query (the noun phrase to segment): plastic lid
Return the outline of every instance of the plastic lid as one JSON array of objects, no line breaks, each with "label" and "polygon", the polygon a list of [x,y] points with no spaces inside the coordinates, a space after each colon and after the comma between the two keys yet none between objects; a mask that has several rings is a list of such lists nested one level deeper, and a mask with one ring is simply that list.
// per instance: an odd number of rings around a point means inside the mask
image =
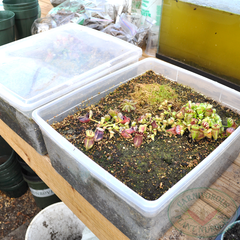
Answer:
[{"label": "plastic lid", "polygon": [[0,97],[22,112],[29,112],[42,105],[67,93],[117,69],[118,65],[123,66],[123,62],[134,57],[137,59],[142,55],[142,49],[117,38],[90,28],[70,23],[39,34],[28,37],[0,47]]}]

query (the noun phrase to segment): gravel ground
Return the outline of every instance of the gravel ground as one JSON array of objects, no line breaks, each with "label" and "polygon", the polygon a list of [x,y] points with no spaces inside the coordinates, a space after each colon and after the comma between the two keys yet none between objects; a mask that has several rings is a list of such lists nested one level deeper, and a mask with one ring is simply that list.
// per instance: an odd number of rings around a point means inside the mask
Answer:
[{"label": "gravel ground", "polygon": [[28,189],[26,193],[25,194],[18,198],[11,198],[7,196],[2,192],[0,190],[0,239],[4,238],[6,236],[10,233],[24,224],[33,218],[37,213],[41,211],[41,209],[37,206],[33,197],[29,189]]}]

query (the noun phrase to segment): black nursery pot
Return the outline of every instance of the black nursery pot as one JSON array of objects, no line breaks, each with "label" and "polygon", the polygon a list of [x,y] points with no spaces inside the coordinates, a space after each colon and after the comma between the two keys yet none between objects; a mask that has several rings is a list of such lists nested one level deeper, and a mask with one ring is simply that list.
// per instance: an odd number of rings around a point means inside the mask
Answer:
[{"label": "black nursery pot", "polygon": [[239,220],[237,221],[236,221],[228,225],[226,229],[223,231],[222,235],[221,240],[240,240],[240,220]]}]

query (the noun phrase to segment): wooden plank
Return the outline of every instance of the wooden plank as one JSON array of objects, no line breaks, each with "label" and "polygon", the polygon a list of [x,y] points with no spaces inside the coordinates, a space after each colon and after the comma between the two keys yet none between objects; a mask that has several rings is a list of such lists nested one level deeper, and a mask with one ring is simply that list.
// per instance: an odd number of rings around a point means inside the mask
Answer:
[{"label": "wooden plank", "polygon": [[240,197],[239,199],[240,193],[240,188],[236,188],[235,185],[232,185],[231,182],[228,181],[224,178],[220,177],[217,181],[210,186],[210,187],[214,189],[218,189],[226,194],[234,200],[237,205],[240,205]]},{"label": "wooden plank", "polygon": [[[217,188],[213,188],[211,185],[211,187],[207,189],[204,193],[207,197],[204,197],[202,200],[210,206],[219,211],[223,214],[229,218],[231,218],[231,216],[233,216],[237,209],[237,205],[234,200],[231,200],[227,194],[224,191],[220,190],[222,191],[214,190]],[[224,205],[224,203],[228,204],[228,208],[227,205]]]},{"label": "wooden plank", "polygon": [[[213,228],[218,225],[223,219],[227,219],[226,216],[216,210],[200,199],[199,199],[188,209],[185,210],[187,211],[180,216],[182,217],[173,224],[175,225],[171,227],[160,240],[178,239],[179,240],[193,240],[200,236],[202,240],[205,239],[210,239],[210,237],[205,237],[212,234],[218,235],[219,230]],[[213,232],[209,232],[209,227],[210,225]],[[207,217],[212,213],[213,213],[212,217]]]},{"label": "wooden plank", "polygon": [[[223,175],[216,180],[209,188],[206,192],[215,197],[211,198],[204,198],[204,201],[214,208],[219,210],[220,211],[229,218],[236,212],[236,210],[240,203],[240,198],[239,200],[240,192],[239,184],[240,182],[240,167],[233,163],[223,174]],[[224,199],[228,201],[230,201],[230,207],[226,208],[221,208],[219,204]],[[235,176],[233,176],[233,172],[235,172]],[[214,198],[217,197],[218,199]]]},{"label": "wooden plank", "polygon": [[240,187],[240,167],[234,163],[222,174],[222,176],[221,177],[225,179],[227,181],[231,183],[232,187],[236,188],[234,189],[239,189]]},{"label": "wooden plank", "polygon": [[39,0],[39,4],[41,9],[41,18],[44,18],[49,12],[53,7],[50,1],[48,0]]},{"label": "wooden plank", "polygon": [[0,134],[19,155],[38,175],[53,191],[73,212],[100,240],[114,240],[112,239],[121,240],[130,240],[125,235],[110,222],[79,194],[62,176],[57,173],[50,163],[50,159],[46,156],[42,156],[39,154],[28,144],[11,129],[0,119]]}]

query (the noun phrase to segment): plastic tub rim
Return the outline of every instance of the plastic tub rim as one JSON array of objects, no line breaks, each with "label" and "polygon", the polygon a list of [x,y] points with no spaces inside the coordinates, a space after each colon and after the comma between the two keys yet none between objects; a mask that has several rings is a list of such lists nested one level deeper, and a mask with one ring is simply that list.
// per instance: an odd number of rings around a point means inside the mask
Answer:
[{"label": "plastic tub rim", "polygon": [[39,6],[37,5],[36,7],[32,8],[22,11],[21,10],[19,11],[14,11],[15,15],[15,20],[22,20],[32,18],[38,15]]},{"label": "plastic tub rim", "polygon": [[4,6],[4,9],[7,10],[14,12],[17,11],[18,12],[28,10],[33,8],[39,5],[37,4],[33,4],[33,5],[18,7],[16,7]]},{"label": "plastic tub rim", "polygon": [[[2,12],[8,13],[12,16],[7,17],[9,18],[1,19],[0,17],[0,31],[8,29],[14,26],[15,24],[15,13],[13,11],[9,10],[4,10],[4,11],[0,11],[0,15],[1,13]],[[2,25],[4,26],[1,26]]]},{"label": "plastic tub rim", "polygon": [[2,164],[0,164],[0,171],[2,167],[3,169],[12,158],[15,153],[16,152],[12,149],[11,155],[9,157],[7,161],[6,161]]}]

